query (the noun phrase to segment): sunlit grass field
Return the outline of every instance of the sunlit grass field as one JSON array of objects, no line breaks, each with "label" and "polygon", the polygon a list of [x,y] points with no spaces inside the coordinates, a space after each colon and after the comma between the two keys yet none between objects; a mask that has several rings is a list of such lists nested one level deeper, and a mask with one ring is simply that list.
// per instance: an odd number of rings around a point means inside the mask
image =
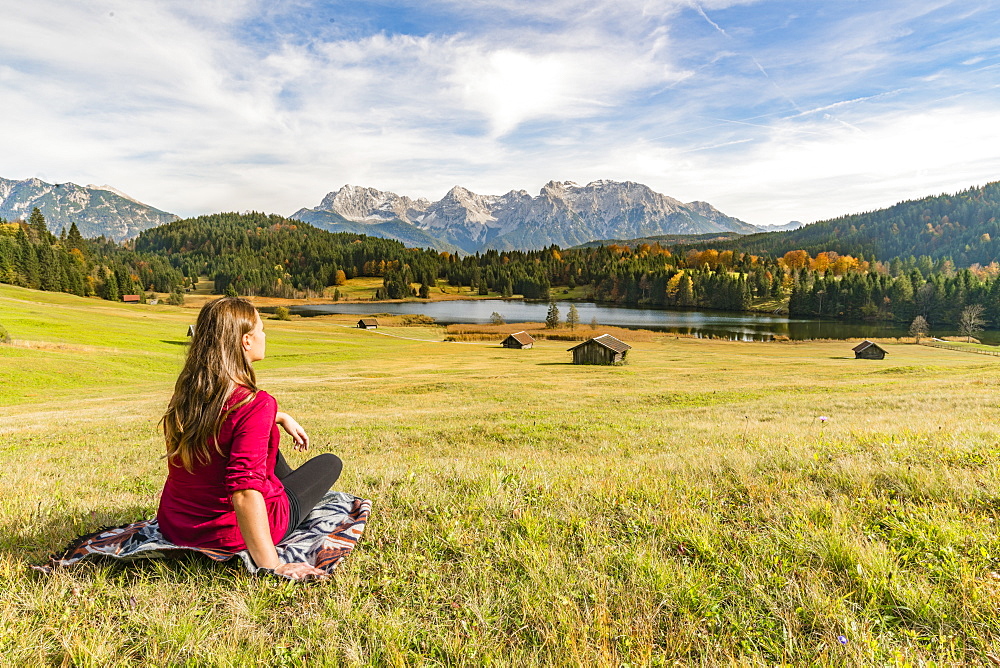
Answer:
[{"label": "sunlit grass field", "polygon": [[[258,364],[258,379],[310,432],[315,452],[336,452],[346,463],[338,489],[374,500],[372,518],[362,542],[330,582],[305,585],[250,577],[240,570],[195,559],[118,565],[102,563],[45,576],[28,569],[80,533],[153,515],[165,470],[157,425],[181,363],[193,310],[165,306],[130,306],[0,286],[0,320],[15,342],[0,349],[0,660],[10,665],[300,665],[439,666],[994,665],[988,654],[1000,654],[999,398],[1000,358],[893,343],[885,361],[853,360],[852,342],[744,343],[664,337],[634,342],[627,366],[573,366],[566,341],[541,341],[527,352],[479,344],[406,340],[444,338],[438,327],[351,330],[349,316],[266,322],[268,358]],[[304,456],[287,449],[293,465]]]}]

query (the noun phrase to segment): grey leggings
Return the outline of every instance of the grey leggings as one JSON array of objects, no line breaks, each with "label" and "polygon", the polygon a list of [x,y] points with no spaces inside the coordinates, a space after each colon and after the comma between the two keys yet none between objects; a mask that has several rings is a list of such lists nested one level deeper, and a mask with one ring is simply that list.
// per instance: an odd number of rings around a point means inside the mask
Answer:
[{"label": "grey leggings", "polygon": [[284,486],[290,504],[289,524],[284,537],[286,539],[319,502],[340,476],[343,464],[340,458],[330,453],[325,453],[312,458],[296,469],[291,469],[279,449],[275,466],[275,474]]}]

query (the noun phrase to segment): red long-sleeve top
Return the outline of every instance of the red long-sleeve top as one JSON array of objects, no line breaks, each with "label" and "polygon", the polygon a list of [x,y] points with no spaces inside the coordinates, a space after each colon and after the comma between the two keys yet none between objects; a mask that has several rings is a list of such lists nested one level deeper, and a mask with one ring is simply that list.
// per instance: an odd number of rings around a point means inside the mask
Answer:
[{"label": "red long-sleeve top", "polygon": [[[210,443],[211,461],[189,473],[183,466],[168,460],[168,476],[161,496],[157,518],[162,535],[176,545],[210,548],[234,552],[246,549],[246,544],[239,527],[231,499],[235,491],[251,489],[259,491],[264,497],[272,540],[277,544],[285,534],[289,520],[289,502],[282,484],[274,472],[281,432],[275,423],[277,402],[268,392],[259,391],[253,400],[230,413],[221,425],[218,440],[222,454]],[[227,402],[226,409],[247,396],[246,388],[237,388]]]}]

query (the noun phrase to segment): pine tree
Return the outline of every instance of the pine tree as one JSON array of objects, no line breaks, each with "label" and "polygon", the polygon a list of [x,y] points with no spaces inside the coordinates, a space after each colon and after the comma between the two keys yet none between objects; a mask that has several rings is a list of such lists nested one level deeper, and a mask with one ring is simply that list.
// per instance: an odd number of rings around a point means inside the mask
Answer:
[{"label": "pine tree", "polygon": [[29,243],[23,248],[24,266],[24,286],[37,290],[40,286],[40,265],[37,253],[36,248],[33,244]]},{"label": "pine tree", "polygon": [[694,296],[692,280],[686,271],[681,276],[678,286],[676,298],[677,305],[684,307],[689,307],[694,305]]},{"label": "pine tree", "polygon": [[64,287],[62,277],[62,267],[56,252],[52,246],[46,246],[40,253],[41,257],[40,268],[41,272],[40,289],[48,291],[62,291]]},{"label": "pine tree", "polygon": [[507,276],[502,280],[500,292],[502,297],[508,298],[513,295],[513,284],[509,276]]},{"label": "pine tree", "polygon": [[70,227],[66,240],[66,247],[69,249],[78,249],[83,251],[85,247],[85,242],[75,222],[73,222]]},{"label": "pine tree", "polygon": [[120,301],[121,295],[115,273],[105,268],[104,273],[104,282],[103,291],[101,295],[104,299],[111,301]]},{"label": "pine tree", "polygon": [[30,214],[28,224],[36,240],[43,243],[50,243],[50,236],[44,216],[36,206]]},{"label": "pine tree", "polygon": [[550,302],[546,318],[546,327],[551,329],[558,328],[560,321],[560,312],[555,302]]}]

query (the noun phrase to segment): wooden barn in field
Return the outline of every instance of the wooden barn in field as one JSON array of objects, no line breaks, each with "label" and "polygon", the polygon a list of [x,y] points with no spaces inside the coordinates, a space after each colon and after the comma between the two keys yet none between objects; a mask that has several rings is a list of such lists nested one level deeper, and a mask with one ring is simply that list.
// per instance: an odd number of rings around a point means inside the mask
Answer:
[{"label": "wooden barn in field", "polygon": [[885,350],[873,342],[868,340],[866,340],[852,349],[855,353],[856,359],[871,359],[880,360],[884,359],[887,354]]},{"label": "wooden barn in field", "polygon": [[125,303],[137,304],[140,303],[140,295],[123,295],[121,300]]},{"label": "wooden barn in field", "polygon": [[363,329],[378,329],[378,322],[376,318],[362,318],[357,322],[357,327]]},{"label": "wooden barn in field", "polygon": [[621,364],[625,362],[626,355],[631,346],[608,334],[592,338],[569,349],[573,354],[573,364],[595,364],[608,365]]},{"label": "wooden barn in field", "polygon": [[520,331],[511,334],[502,341],[501,345],[506,348],[523,349],[529,349],[533,347],[534,340],[532,336],[525,331]]}]

